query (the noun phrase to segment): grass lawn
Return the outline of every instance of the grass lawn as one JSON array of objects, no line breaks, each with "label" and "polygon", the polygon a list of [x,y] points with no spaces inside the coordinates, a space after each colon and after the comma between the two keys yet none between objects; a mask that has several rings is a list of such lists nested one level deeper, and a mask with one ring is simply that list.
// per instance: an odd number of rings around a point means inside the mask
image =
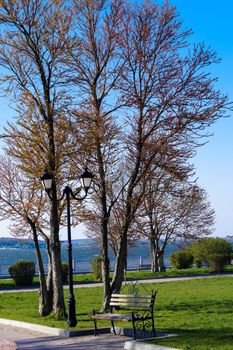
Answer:
[{"label": "grass lawn", "polygon": [[167,283],[167,284],[160,284],[157,289],[159,290],[156,317],[157,328],[172,333],[180,334],[180,336],[161,341],[159,341],[159,344],[187,350],[189,349],[196,350],[228,350],[233,349],[233,304],[232,300],[233,292],[233,279],[230,277],[208,279]]},{"label": "grass lawn", "polygon": [[[33,291],[31,292],[20,292],[0,293],[0,318],[4,318],[23,321],[28,322],[60,328],[69,329],[65,320],[58,320],[52,315],[42,318],[38,317],[38,291]],[[102,292],[102,286],[97,288],[87,288],[79,289],[75,290],[76,305],[76,309],[78,322],[77,329],[84,329],[93,328],[93,325],[88,315],[92,310],[94,308],[98,309],[101,304]],[[64,291],[65,297],[66,302],[68,298],[68,291],[66,288]]]},{"label": "grass lawn", "polygon": [[[149,291],[154,289],[158,290],[158,294],[155,309],[155,313],[156,329],[170,333],[175,333],[180,335],[177,337],[157,341],[159,344],[187,350],[228,350],[233,349],[233,280],[231,276],[209,279],[203,279],[184,281],[175,281],[163,283],[154,283],[145,284],[139,287],[139,293],[146,293],[145,288]],[[42,324],[54,327],[64,328],[68,328],[65,321],[58,321],[51,316],[40,320],[37,313],[38,303],[38,296],[37,292],[16,293],[0,293],[0,317]],[[101,305],[102,291],[101,287],[94,288],[83,288],[75,290],[77,317],[78,322],[77,329],[84,329],[93,328],[93,324],[88,315],[94,308],[98,309]],[[109,322],[100,322],[100,326],[109,326]],[[68,291],[65,289],[65,299],[68,295]]]}]

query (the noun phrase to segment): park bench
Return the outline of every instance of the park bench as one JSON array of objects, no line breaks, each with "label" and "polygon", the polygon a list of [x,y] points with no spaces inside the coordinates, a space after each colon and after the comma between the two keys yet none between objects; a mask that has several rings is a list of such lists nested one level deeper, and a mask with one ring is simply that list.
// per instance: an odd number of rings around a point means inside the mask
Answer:
[{"label": "park bench", "polygon": [[[111,321],[112,328],[115,335],[116,333],[115,326],[114,322],[118,321],[123,322],[132,322],[133,330],[133,338],[136,339],[137,330],[145,334],[151,327],[153,336],[156,336],[154,322],[154,313],[153,313],[156,294],[158,292],[153,292],[149,295],[112,294],[110,302],[110,313],[97,313],[93,309],[93,315],[91,316],[94,321],[94,334],[97,335],[97,320],[107,320]],[[128,313],[121,313],[121,310],[128,310]]]}]

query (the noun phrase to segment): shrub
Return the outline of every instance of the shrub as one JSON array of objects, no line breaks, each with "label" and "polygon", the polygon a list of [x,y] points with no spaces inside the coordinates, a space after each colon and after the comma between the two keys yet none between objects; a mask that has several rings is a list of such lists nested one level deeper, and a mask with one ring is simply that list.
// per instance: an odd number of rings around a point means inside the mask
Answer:
[{"label": "shrub", "polygon": [[90,260],[91,266],[91,270],[95,277],[97,281],[101,281],[102,282],[101,264],[101,260],[102,260],[100,256],[97,256]]},{"label": "shrub", "polygon": [[9,267],[9,273],[13,279],[17,287],[18,286],[25,286],[32,285],[33,281],[33,278],[35,274],[35,263],[31,261],[20,261],[14,264]]},{"label": "shrub", "polygon": [[222,272],[224,267],[228,262],[229,264],[229,255],[223,254],[210,254],[208,257],[210,272],[219,273],[217,272]]},{"label": "shrub", "polygon": [[186,251],[180,251],[182,252],[177,252],[170,255],[170,261],[172,266],[178,269],[184,269],[188,268],[193,264],[194,258],[192,254],[190,252]]},{"label": "shrub", "polygon": [[62,262],[62,279],[63,283],[68,283],[68,279],[69,269],[68,264],[66,262]]}]

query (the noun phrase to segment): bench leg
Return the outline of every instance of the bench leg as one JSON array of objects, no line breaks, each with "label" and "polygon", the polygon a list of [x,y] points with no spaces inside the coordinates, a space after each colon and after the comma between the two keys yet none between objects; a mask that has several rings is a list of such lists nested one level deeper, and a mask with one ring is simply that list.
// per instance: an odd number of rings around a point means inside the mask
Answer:
[{"label": "bench leg", "polygon": [[154,320],[154,316],[152,312],[152,328],[153,336],[156,337],[156,334]]},{"label": "bench leg", "polygon": [[136,335],[135,324],[134,313],[132,313],[132,318],[133,332],[133,339],[135,340],[136,339]]},{"label": "bench leg", "polygon": [[[94,323],[94,336],[97,336],[97,324],[96,319],[93,319]],[[95,314],[95,310],[93,310],[93,317]]]},{"label": "bench leg", "polygon": [[115,331],[114,321],[111,321],[111,323],[114,335],[116,335],[116,329]]}]

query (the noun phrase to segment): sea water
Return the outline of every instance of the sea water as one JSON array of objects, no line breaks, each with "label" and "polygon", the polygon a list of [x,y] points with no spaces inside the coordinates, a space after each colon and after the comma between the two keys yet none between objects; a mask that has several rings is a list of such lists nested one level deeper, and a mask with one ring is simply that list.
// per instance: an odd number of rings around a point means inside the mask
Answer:
[{"label": "sea water", "polygon": [[[0,274],[6,274],[10,265],[21,260],[34,261],[36,264],[36,256],[33,242],[29,240],[10,239],[6,238],[0,238]],[[72,247],[73,267],[75,272],[90,272],[90,260],[94,257],[100,255],[100,248],[98,243],[92,239],[78,239],[73,241],[72,242]],[[146,264],[150,263],[150,245],[148,240],[140,240],[128,248],[128,269],[137,269],[141,261]],[[169,255],[173,252],[178,250],[177,245],[171,244],[166,247],[164,258],[165,265],[169,265]],[[61,255],[62,261],[68,261],[68,246],[67,241],[61,241]],[[43,261],[46,267],[47,261],[47,255],[45,242],[41,241],[40,246]],[[109,255],[111,267],[113,270],[115,258],[111,248],[109,251]]]}]

